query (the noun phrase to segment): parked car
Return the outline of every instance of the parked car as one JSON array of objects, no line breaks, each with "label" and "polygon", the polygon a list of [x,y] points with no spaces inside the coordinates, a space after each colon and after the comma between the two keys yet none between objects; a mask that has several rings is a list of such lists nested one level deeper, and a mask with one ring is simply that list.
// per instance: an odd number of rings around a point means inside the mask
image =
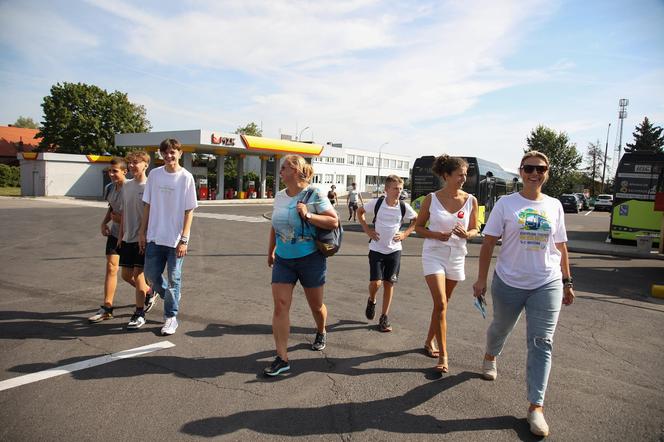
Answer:
[{"label": "parked car", "polygon": [[589,199],[582,193],[575,193],[576,196],[581,200],[582,204],[582,210],[588,210],[589,208]]},{"label": "parked car", "polygon": [[570,212],[577,213],[581,210],[582,204],[576,195],[572,194],[562,194],[559,198],[562,204],[563,208],[565,212]]},{"label": "parked car", "polygon": [[595,201],[594,208],[595,211],[611,211],[613,206],[613,195],[609,194],[601,194],[597,196]]}]

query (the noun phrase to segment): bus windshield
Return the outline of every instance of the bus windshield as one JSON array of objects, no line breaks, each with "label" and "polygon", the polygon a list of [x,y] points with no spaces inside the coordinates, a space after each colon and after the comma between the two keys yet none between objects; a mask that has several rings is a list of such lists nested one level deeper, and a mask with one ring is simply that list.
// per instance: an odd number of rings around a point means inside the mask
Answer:
[{"label": "bus windshield", "polygon": [[664,153],[647,151],[626,153],[621,159],[615,176],[613,206],[611,211],[610,234],[612,242],[627,241],[636,241],[637,236],[648,235],[653,237],[656,243],[658,240],[660,227],[662,222],[663,212],[654,211],[654,204],[656,192],[664,190]]}]

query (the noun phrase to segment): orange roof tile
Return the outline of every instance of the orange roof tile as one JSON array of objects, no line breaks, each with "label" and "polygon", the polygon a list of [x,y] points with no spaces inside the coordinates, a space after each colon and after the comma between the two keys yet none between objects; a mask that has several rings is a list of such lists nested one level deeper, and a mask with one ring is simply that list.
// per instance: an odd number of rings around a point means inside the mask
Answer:
[{"label": "orange roof tile", "polygon": [[15,157],[17,153],[17,144],[23,142],[23,151],[31,151],[39,145],[41,138],[35,138],[35,136],[39,131],[36,129],[21,128],[5,126],[0,126],[0,156],[11,156]]}]

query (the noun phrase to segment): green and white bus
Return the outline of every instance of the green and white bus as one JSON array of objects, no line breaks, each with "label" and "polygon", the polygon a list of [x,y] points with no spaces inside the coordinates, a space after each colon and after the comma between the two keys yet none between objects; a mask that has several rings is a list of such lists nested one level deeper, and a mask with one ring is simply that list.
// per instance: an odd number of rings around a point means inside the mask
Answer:
[{"label": "green and white bus", "polygon": [[663,214],[654,210],[655,193],[664,191],[664,153],[656,153],[651,151],[639,152],[626,153],[621,159],[617,170],[614,185],[614,196],[613,207],[611,211],[610,234],[612,242],[635,241],[637,236],[648,235],[653,237],[654,242],[659,242],[659,235]]}]

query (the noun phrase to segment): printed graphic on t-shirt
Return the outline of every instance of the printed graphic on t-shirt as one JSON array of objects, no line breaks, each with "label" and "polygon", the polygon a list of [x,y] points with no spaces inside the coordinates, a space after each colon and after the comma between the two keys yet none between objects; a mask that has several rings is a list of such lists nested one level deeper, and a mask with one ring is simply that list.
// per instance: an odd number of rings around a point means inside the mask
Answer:
[{"label": "printed graphic on t-shirt", "polygon": [[167,184],[161,184],[160,186],[159,184],[158,190],[163,193],[168,193],[168,194],[172,193],[176,190],[174,186]]},{"label": "printed graphic on t-shirt", "polygon": [[551,230],[551,222],[547,217],[545,211],[539,211],[531,208],[527,208],[518,213],[518,223],[521,225],[519,235],[520,243],[528,250],[542,250],[546,248]]}]

